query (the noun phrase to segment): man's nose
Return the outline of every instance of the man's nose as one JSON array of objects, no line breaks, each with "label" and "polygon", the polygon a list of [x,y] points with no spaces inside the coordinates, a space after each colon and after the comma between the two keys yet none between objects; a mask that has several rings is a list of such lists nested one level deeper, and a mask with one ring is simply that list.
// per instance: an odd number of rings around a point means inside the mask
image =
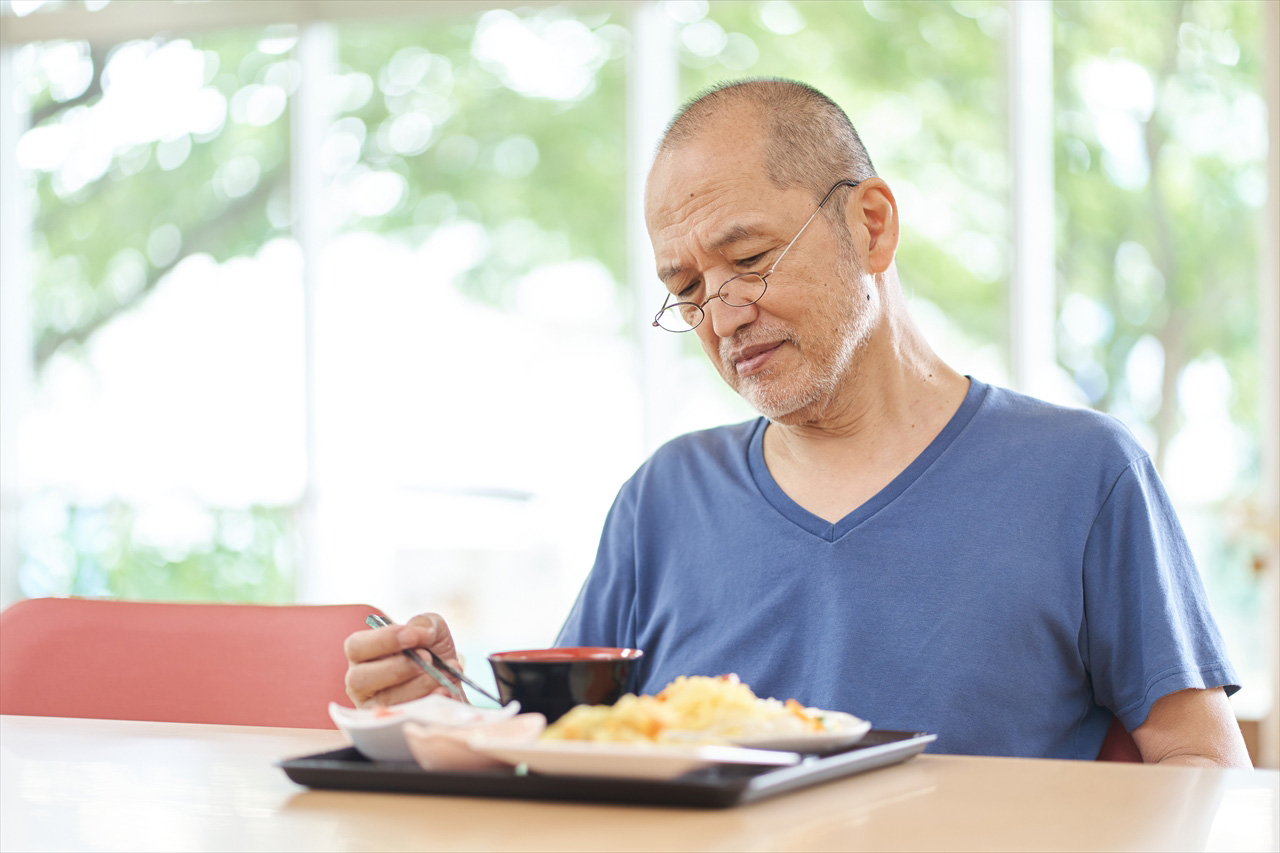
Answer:
[{"label": "man's nose", "polygon": [[727,338],[733,336],[738,330],[754,321],[758,315],[758,303],[754,303],[744,306],[731,306],[721,298],[717,297],[713,299],[704,307],[704,311],[715,335],[720,338]]}]

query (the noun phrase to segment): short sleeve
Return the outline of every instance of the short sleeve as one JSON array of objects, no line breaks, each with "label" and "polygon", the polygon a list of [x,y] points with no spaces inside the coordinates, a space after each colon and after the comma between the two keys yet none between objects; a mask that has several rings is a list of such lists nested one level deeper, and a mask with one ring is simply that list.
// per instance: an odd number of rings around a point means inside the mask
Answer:
[{"label": "short sleeve", "polygon": [[606,518],[594,564],[559,634],[556,645],[561,647],[582,646],[631,647],[635,644],[635,503],[629,483],[620,493]]},{"label": "short sleeve", "polygon": [[1145,721],[1154,701],[1181,689],[1223,687],[1229,695],[1239,690],[1238,679],[1228,659],[1221,634],[1209,610],[1205,591],[1184,533],[1150,459],[1144,456],[1130,464],[1115,482],[1090,530],[1083,565],[1085,618],[1083,648],[1097,703],[1110,708],[1130,732]]}]

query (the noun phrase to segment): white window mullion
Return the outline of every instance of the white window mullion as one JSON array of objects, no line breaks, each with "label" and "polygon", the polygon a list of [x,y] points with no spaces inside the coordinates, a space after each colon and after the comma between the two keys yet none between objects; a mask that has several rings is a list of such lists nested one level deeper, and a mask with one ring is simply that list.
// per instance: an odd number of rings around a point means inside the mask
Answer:
[{"label": "white window mullion", "polygon": [[317,510],[318,431],[317,414],[317,316],[318,282],[321,256],[332,226],[325,197],[325,183],[319,161],[319,148],[328,129],[330,117],[326,90],[336,62],[337,40],[334,25],[327,23],[311,23],[300,27],[297,51],[302,77],[293,103],[291,132],[292,166],[293,231],[300,248],[302,260],[305,428],[306,477],[300,511],[301,545],[302,549],[300,575],[295,585],[297,600],[307,603],[321,598],[318,563]]},{"label": "white window mullion", "polygon": [[1055,261],[1053,119],[1053,29],[1052,6],[1049,0],[1019,0],[1008,3],[1010,21],[1007,64],[1009,103],[1009,143],[1012,177],[1010,208],[1013,263],[1008,302],[1011,385],[1017,390],[1052,398],[1056,343]]},{"label": "white window mullion", "polygon": [[627,71],[627,179],[626,218],[628,261],[628,288],[632,294],[637,328],[640,378],[644,416],[643,455],[647,456],[670,435],[672,406],[663,402],[671,400],[670,383],[679,354],[678,336],[656,332],[646,323],[661,303],[660,289],[655,286],[656,278],[652,249],[643,216],[644,185],[657,143],[678,103],[678,61],[675,45],[675,23],[658,2],[635,3],[631,17],[632,44]]}]

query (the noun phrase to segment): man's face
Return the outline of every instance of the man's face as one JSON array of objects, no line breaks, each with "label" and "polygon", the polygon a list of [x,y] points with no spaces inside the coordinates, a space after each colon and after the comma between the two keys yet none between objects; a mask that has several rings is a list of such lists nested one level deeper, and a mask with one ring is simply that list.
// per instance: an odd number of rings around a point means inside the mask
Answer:
[{"label": "man's face", "polygon": [[[756,304],[733,308],[717,298],[704,305],[705,318],[695,331],[703,348],[726,382],[764,416],[781,423],[801,423],[820,416],[836,401],[841,384],[852,377],[856,354],[869,338],[875,301],[867,301],[861,271],[848,237],[819,214],[769,277],[765,294]],[[675,301],[704,302],[729,277],[746,272],[766,273],[817,207],[810,193],[798,188],[780,190],[766,177],[761,151],[737,135],[707,134],[700,140],[662,156],[651,173],[646,197],[646,216],[660,275]]]}]

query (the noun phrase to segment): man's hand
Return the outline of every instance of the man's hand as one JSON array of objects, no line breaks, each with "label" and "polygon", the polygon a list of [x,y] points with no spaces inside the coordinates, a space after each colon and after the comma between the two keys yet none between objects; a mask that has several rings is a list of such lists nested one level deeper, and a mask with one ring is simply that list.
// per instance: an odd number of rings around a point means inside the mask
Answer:
[{"label": "man's hand", "polygon": [[1252,767],[1239,727],[1224,690],[1220,688],[1206,689],[1185,689],[1165,696],[1154,703],[1145,722],[1131,733],[1145,763],[1194,766]]},{"label": "man's hand", "polygon": [[393,625],[382,628],[360,631],[346,638],[343,648],[350,664],[345,679],[346,692],[357,707],[398,704],[435,693],[452,697],[448,689],[429,676],[402,652],[406,649],[429,649],[449,664],[461,670],[453,638],[443,618],[437,614],[431,613],[412,617],[407,625]]}]

